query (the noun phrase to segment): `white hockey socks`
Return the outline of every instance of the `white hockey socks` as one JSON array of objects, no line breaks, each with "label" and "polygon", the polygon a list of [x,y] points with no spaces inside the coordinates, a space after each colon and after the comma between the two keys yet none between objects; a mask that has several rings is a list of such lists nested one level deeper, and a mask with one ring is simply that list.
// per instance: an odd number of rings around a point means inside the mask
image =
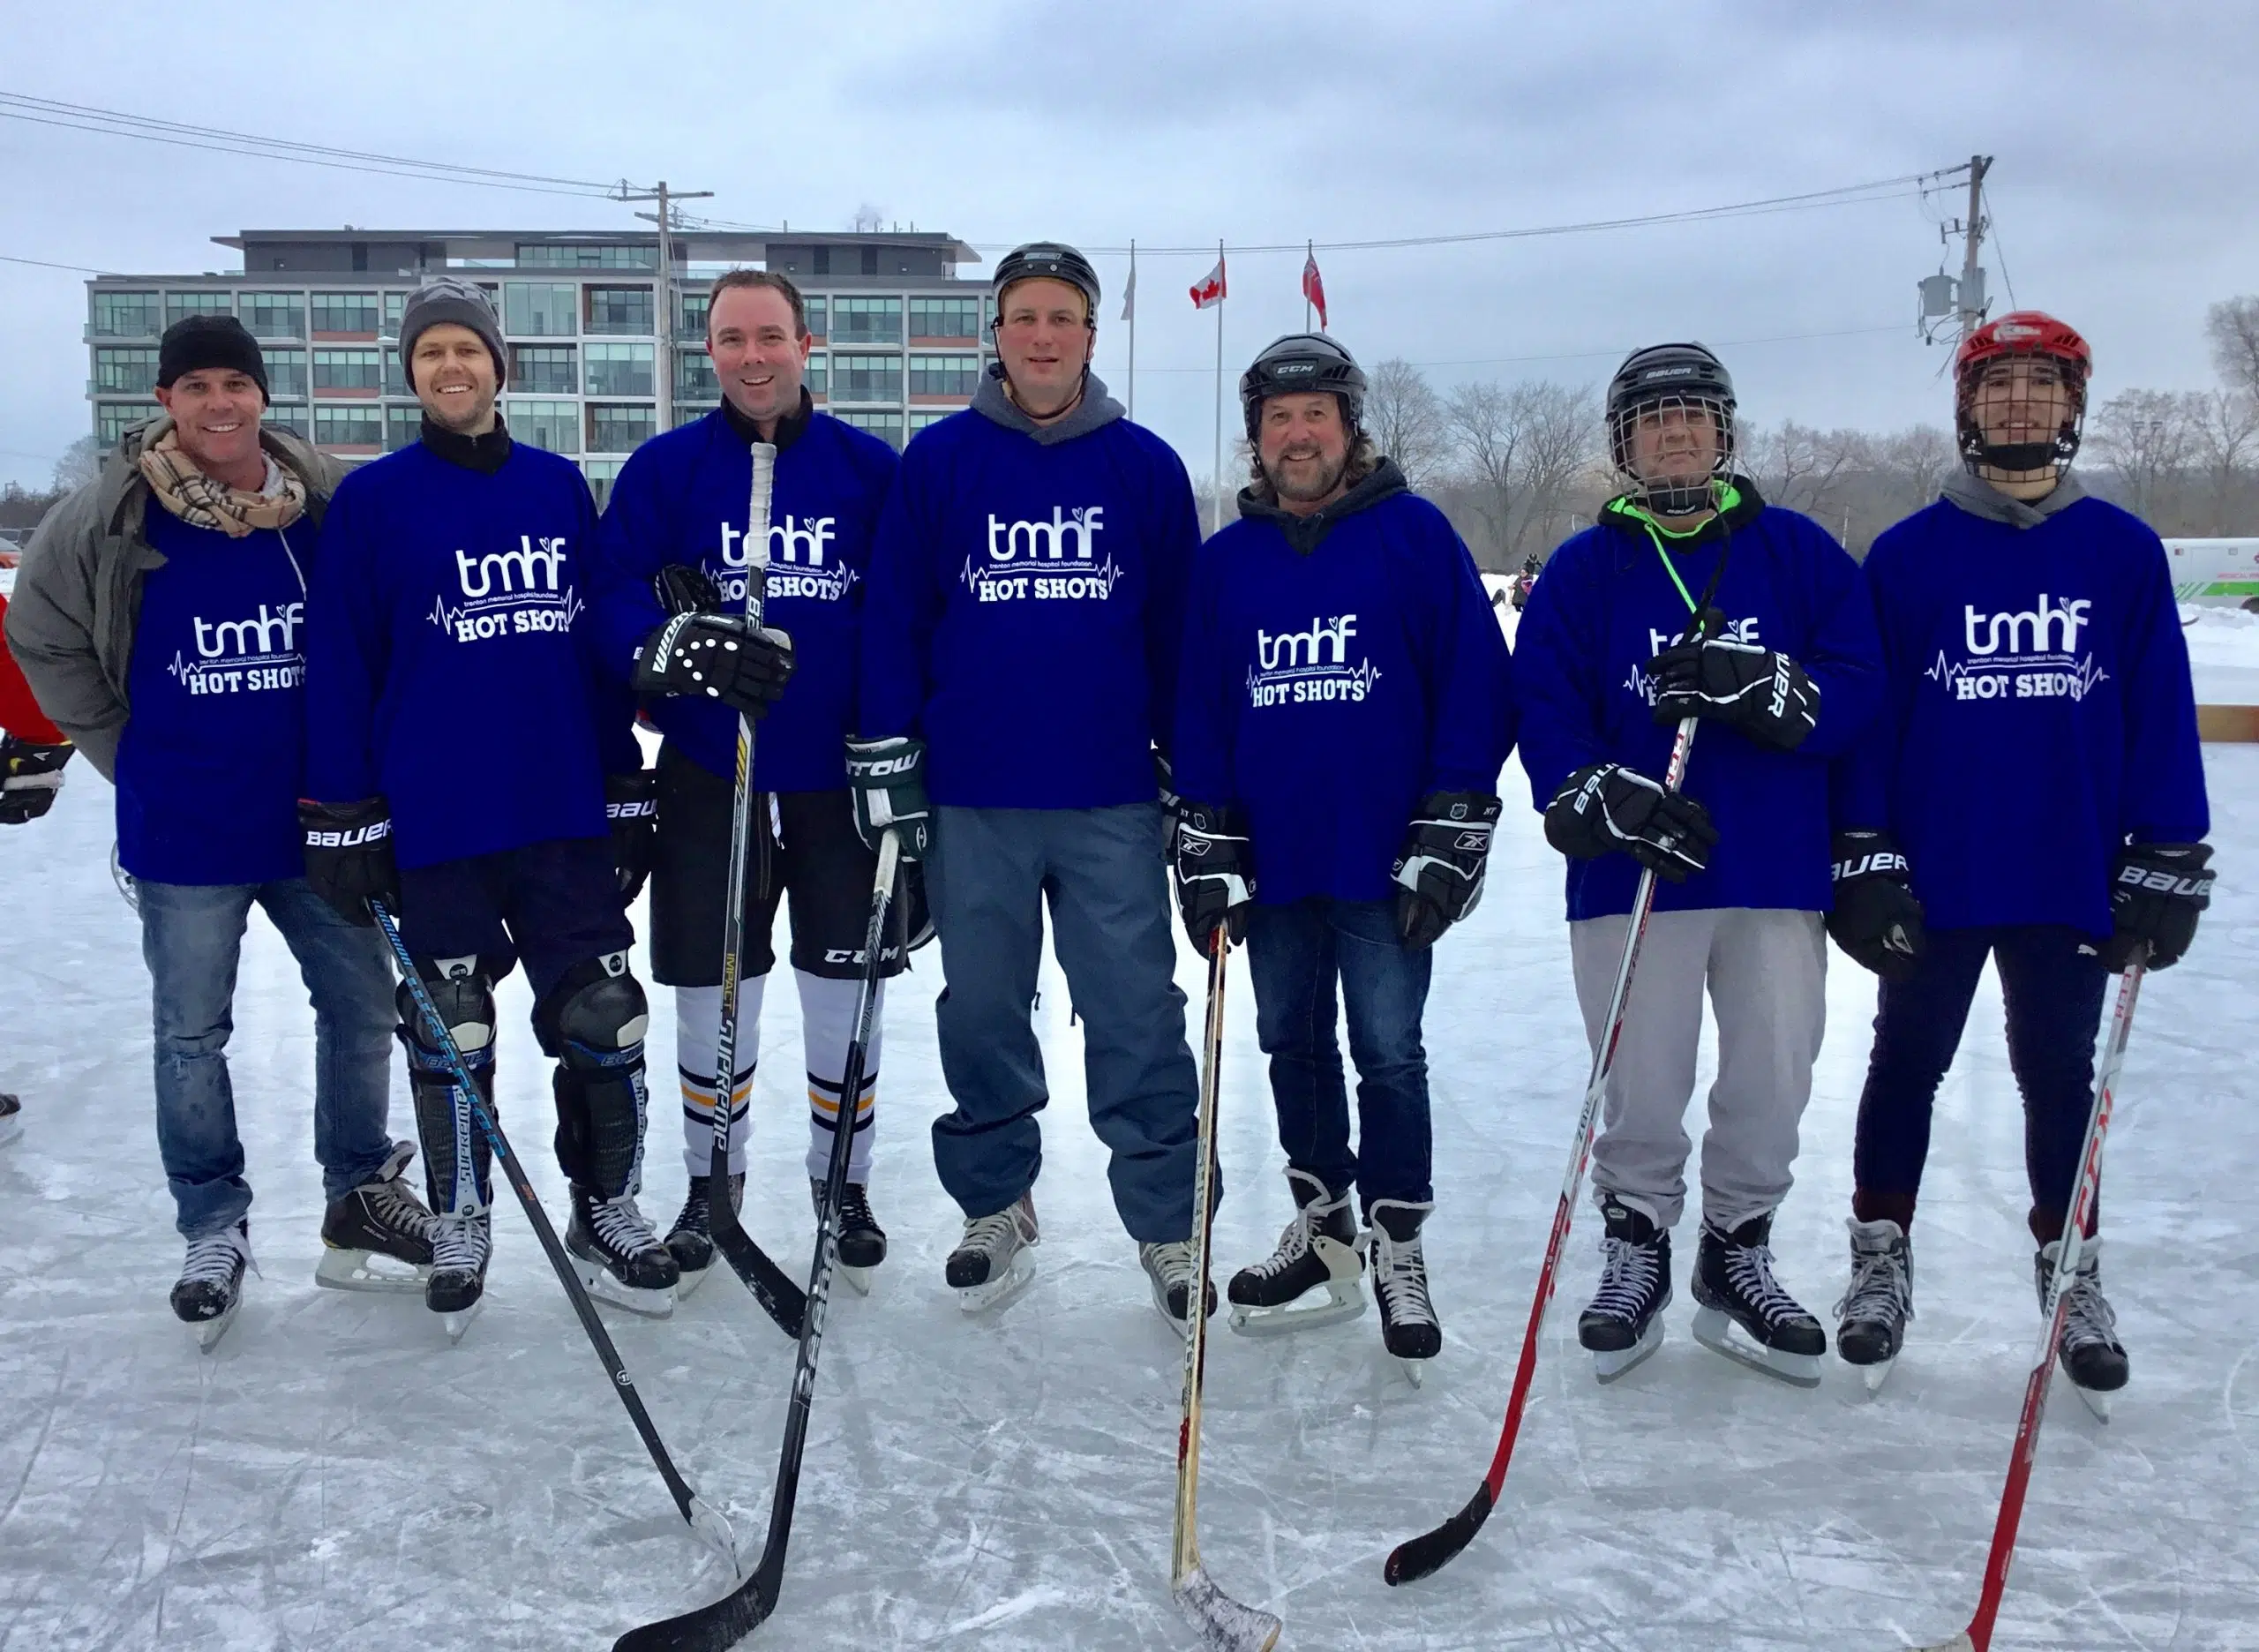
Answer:
[{"label": "white hockey socks", "polygon": [[[682,1100],[686,1166],[694,1178],[706,1175],[711,1155],[717,1085],[715,1068],[720,1027],[721,987],[675,987],[677,1055]],[[738,1069],[732,1088],[729,1168],[732,1174],[743,1174],[749,1127],[749,1099],[757,1061],[759,1021],[767,977],[756,977],[739,983],[734,1063]]]},{"label": "white hockey socks", "polygon": [[[810,1108],[810,1143],[806,1165],[811,1181],[825,1177],[840,1108],[847,1055],[853,1035],[859,981],[820,977],[795,971],[800,998]],[[849,1177],[851,1183],[867,1184],[874,1130],[874,1100],[880,1066],[884,981],[877,984],[871,1034],[854,1118]]]}]

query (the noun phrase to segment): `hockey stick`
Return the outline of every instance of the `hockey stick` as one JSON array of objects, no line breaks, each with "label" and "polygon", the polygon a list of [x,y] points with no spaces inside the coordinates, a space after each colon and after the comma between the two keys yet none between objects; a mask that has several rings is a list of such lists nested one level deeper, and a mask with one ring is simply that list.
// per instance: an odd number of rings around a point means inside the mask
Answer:
[{"label": "hockey stick", "polygon": [[1219,922],[1212,933],[1202,1073],[1198,1103],[1193,1211],[1196,1265],[1187,1295],[1187,1328],[1181,1411],[1171,1585],[1175,1602],[1199,1629],[1205,1645],[1220,1652],[1271,1652],[1283,1630],[1281,1618],[1234,1600],[1220,1590],[1200,1561],[1197,1536],[1197,1494],[1212,1221],[1212,1202],[1229,940],[1227,924]]},{"label": "hockey stick", "polygon": [[[1465,1507],[1435,1529],[1398,1545],[1386,1558],[1383,1577],[1392,1586],[1424,1578],[1440,1569],[1467,1546],[1487,1520],[1500,1496],[1535,1376],[1542,1329],[1555,1289],[1557,1272],[1583,1179],[1615,1050],[1622,1030],[1630,987],[1653,907],[1657,875],[1653,867],[1643,867],[1637,886],[1624,948],[1593,1058],[1579,1123],[1540,1274],[1499,1442],[1484,1480]],[[1676,792],[1683,780],[1699,719],[1691,716],[1680,721],[1663,781],[1664,792]]]},{"label": "hockey stick", "polygon": [[[852,1115],[840,1120],[830,1147],[805,1315],[765,1547],[756,1568],[728,1597],[669,1619],[630,1630],[615,1642],[614,1652],[724,1652],[769,1618],[779,1598],[831,1280],[837,1264],[837,1209],[849,1175],[853,1131]],[[842,1094],[852,1098],[860,1093],[873,1030],[888,911],[898,867],[899,845],[894,830],[882,834],[865,941],[852,1039],[844,1065]]]},{"label": "hockey stick", "polygon": [[676,1505],[693,1533],[717,1549],[738,1575],[734,1535],[726,1519],[702,1500],[677,1469],[589,1296],[572,1265],[522,1166],[483,1097],[443,1017],[439,1013],[400,934],[394,918],[380,900],[371,898],[368,904],[419,1013],[446,1061],[460,1098],[491,1145],[494,1163],[503,1171],[567,1293],[611,1381]]},{"label": "hockey stick", "polygon": [[2095,1085],[2094,1097],[2080,1158],[2080,1175],[2050,1280],[2048,1307],[2024,1396],[2019,1425],[1994,1528],[1978,1606],[1965,1631],[1953,1640],[1922,1648],[1922,1652],[1987,1652],[2004,1593],[2038,1443],[2048,1390],[2068,1307],[2067,1286],[2074,1278],[2086,1239],[2085,1228],[2097,1195],[2103,1148],[2148,953],[2145,946],[2123,973]]},{"label": "hockey stick", "polygon": [[[787,1335],[799,1338],[804,1330],[807,1296],[746,1233],[729,1189],[729,1147],[736,1088],[735,1063],[745,911],[747,867],[753,829],[754,737],[752,720],[741,713],[738,719],[735,782],[724,919],[720,1019],[716,1061],[714,1131],[706,1175],[710,1233],[718,1249],[764,1310]],[[745,542],[748,555],[744,615],[754,627],[762,623],[769,559],[769,529],[777,448],[770,443],[755,442],[751,447],[752,477]]]}]

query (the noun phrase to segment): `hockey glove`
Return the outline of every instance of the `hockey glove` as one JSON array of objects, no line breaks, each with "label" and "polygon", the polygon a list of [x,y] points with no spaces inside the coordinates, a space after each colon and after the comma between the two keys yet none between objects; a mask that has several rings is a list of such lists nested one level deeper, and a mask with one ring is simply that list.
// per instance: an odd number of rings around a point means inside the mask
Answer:
[{"label": "hockey glove", "polygon": [[866,844],[875,853],[888,828],[897,831],[901,858],[909,860],[923,860],[932,845],[932,810],[924,779],[926,741],[909,735],[866,740],[850,736],[846,743],[847,766],[857,829]]},{"label": "hockey glove", "polygon": [[2166,969],[2180,959],[2194,939],[2199,915],[2208,908],[2215,875],[2209,867],[2210,845],[2132,845],[2120,852],[2111,887],[2112,935],[2102,951],[2105,970],[2119,973],[2134,962],[2141,947],[2148,946],[2147,969]]},{"label": "hockey glove", "polygon": [[1887,834],[1868,830],[1835,833],[1832,848],[1833,905],[1827,920],[1827,933],[1849,957],[1888,982],[1903,982],[1912,978],[1926,949],[1921,904],[1910,890],[1907,863]]},{"label": "hockey glove", "polygon": [[1174,787],[1173,766],[1169,759],[1156,747],[1153,752],[1157,791],[1163,817],[1162,857],[1166,863],[1174,864],[1177,833],[1182,815],[1182,800]]},{"label": "hockey glove", "polygon": [[1708,852],[1719,838],[1706,809],[1698,800],[1665,790],[1655,780],[1618,763],[1602,763],[1573,772],[1544,812],[1544,830],[1549,844],[1572,858],[1592,859],[1613,852],[1626,852],[1668,882],[1677,883],[1707,867]]},{"label": "hockey glove", "polygon": [[677,614],[649,635],[636,651],[631,687],[639,697],[694,696],[717,700],[747,718],[758,720],[784,693],[794,670],[794,650],[789,635],[773,628],[750,626],[742,617],[703,612]]},{"label": "hockey glove", "polygon": [[632,903],[639,895],[652,869],[657,842],[657,771],[642,770],[609,775],[604,777],[604,795],[616,867],[625,903]]},{"label": "hockey glove", "polygon": [[1491,794],[1462,792],[1429,793],[1421,802],[1403,846],[1392,864],[1392,877],[1400,887],[1395,901],[1398,934],[1405,948],[1416,951],[1431,946],[1451,926],[1472,913],[1481,897],[1494,828],[1500,813],[1500,799]]},{"label": "hockey glove", "polygon": [[76,749],[68,742],[57,745],[34,744],[13,735],[0,736],[0,825],[19,825],[40,817],[49,811],[63,783],[62,770]]},{"label": "hockey glove", "polygon": [[904,860],[899,865],[896,897],[902,906],[905,951],[915,951],[935,939],[936,929],[930,906],[922,862]]},{"label": "hockey glove", "polygon": [[1772,650],[1707,635],[1701,639],[1683,641],[1656,655],[1647,669],[1656,691],[1653,715],[1657,724],[1674,725],[1690,716],[1718,720],[1737,727],[1759,746],[1783,752],[1795,750],[1815,727],[1820,700],[1819,690],[1797,661]]},{"label": "hockey glove", "polygon": [[304,836],[307,879],[313,890],[349,922],[365,927],[374,924],[368,901],[379,898],[396,914],[400,906],[400,891],[387,806],[382,798],[372,798],[339,806],[302,800],[298,808]]},{"label": "hockey glove", "polygon": [[1244,938],[1247,910],[1255,892],[1254,864],[1245,817],[1239,809],[1183,800],[1180,805],[1180,821],[1175,846],[1176,893],[1182,919],[1193,946],[1205,954],[1218,924],[1226,924],[1230,940],[1235,943]]},{"label": "hockey glove", "polygon": [[678,563],[663,567],[654,580],[654,590],[665,612],[672,616],[703,612],[714,613],[722,612],[724,598],[714,581],[701,566]]}]

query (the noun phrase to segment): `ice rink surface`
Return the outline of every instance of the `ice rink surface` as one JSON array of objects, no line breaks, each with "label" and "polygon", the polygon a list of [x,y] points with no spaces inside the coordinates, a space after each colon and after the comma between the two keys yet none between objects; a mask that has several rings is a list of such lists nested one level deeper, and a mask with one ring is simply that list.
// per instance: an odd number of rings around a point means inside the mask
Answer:
[{"label": "ice rink surface", "polygon": [[[514,1205],[503,1199],[488,1310],[454,1349],[420,1302],[316,1289],[319,1185],[310,1152],[311,1019],[285,949],[258,919],[242,968],[233,1055],[260,1268],[236,1326],[208,1357],[166,1309],[180,1253],[154,1147],[139,931],[106,870],[111,793],[80,763],[52,816],[0,834],[0,1085],[24,1094],[26,1134],[0,1153],[0,1648],[597,1649],[630,1626],[710,1597],[724,1581],[684,1533]],[[1872,1401],[1832,1355],[1817,1393],[1780,1386],[1693,1344],[1684,1280],[1658,1356],[1607,1391],[1573,1344],[1573,1318],[1595,1277],[1596,1216],[1583,1208],[1505,1504],[1472,1549],[1434,1581],[1392,1591],[1379,1579],[1384,1553],[1463,1504],[1491,1453],[1587,1064],[1571,991],[1558,883],[1517,765],[1484,906],[1442,946],[1430,1018],[1439,1196],[1428,1247],[1446,1347],[1420,1392],[1380,1352],[1377,1316],[1280,1341],[1218,1334],[1212,1344],[1201,1511],[1205,1558],[1226,1590],[1284,1616],[1292,1648],[1889,1648],[1957,1632],[1973,1603],[2036,1327],[2019,1118],[1990,985],[1945,1093],[1917,1237],[1919,1316],[1891,1385]],[[933,1046],[938,959],[926,952],[889,1006],[874,1203],[894,1245],[871,1299],[835,1299],[783,1606],[752,1646],[1113,1652],[1191,1646],[1166,1588],[1180,1362],[1109,1203],[1063,984],[1047,966],[1039,1014],[1051,1067],[1038,1284],[998,1318],[964,1317],[940,1277],[959,1218],[933,1179],[925,1127],[946,1105]],[[2259,1647],[2259,748],[2208,747],[2223,884],[2194,955],[2143,994],[2107,1159],[2105,1271],[2135,1373],[2106,1430],[2056,1385],[1998,1646],[2093,1652]],[[663,1325],[608,1316],[661,1429],[694,1484],[759,1549],[793,1350],[724,1273]],[[1850,1131],[1875,986],[1836,957],[1829,1029],[1796,1187],[1775,1230],[1784,1280],[1824,1319],[1844,1281]],[[1225,1082],[1220,1274],[1266,1253],[1287,1211],[1243,970],[1235,969]],[[798,1270],[810,1244],[794,995],[776,992],[763,1031],[750,1228]],[[547,1085],[520,979],[505,987],[501,1107],[560,1222]],[[674,1107],[662,1085],[646,1203],[664,1222],[683,1190]],[[658,995],[653,1048],[672,1051],[671,1007]],[[413,1130],[396,1070],[394,1130]]]}]

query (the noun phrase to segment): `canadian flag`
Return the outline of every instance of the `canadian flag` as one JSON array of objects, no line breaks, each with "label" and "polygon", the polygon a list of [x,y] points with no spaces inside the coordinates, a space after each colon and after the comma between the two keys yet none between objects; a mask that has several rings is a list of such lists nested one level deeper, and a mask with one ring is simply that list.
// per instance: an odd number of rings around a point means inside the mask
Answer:
[{"label": "canadian flag", "polygon": [[1227,279],[1225,260],[1220,254],[1218,262],[1205,277],[1190,289],[1191,299],[1197,310],[1202,310],[1221,303],[1227,297]]},{"label": "canadian flag", "polygon": [[1305,267],[1302,277],[1302,290],[1306,301],[1315,309],[1320,329],[1324,330],[1327,325],[1327,308],[1322,277],[1312,251],[1307,255]]}]

